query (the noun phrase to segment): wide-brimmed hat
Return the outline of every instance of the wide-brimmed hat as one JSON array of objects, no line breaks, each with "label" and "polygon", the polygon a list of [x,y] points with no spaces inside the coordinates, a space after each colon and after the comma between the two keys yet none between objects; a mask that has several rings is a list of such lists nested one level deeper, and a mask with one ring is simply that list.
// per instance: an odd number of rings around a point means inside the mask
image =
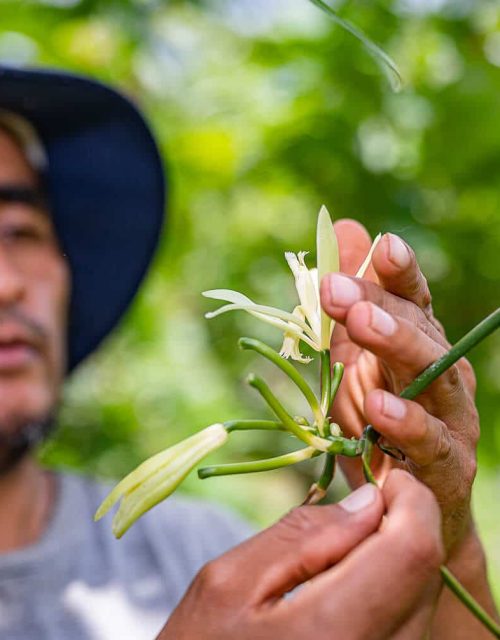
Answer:
[{"label": "wide-brimmed hat", "polygon": [[8,68],[0,65],[0,109],[17,114],[28,121],[34,127],[46,154],[47,164],[45,179],[52,216],[62,248],[68,258],[72,275],[72,293],[68,330],[68,370],[72,369],[97,346],[116,324],[133,298],[144,276],[156,248],[165,215],[166,188],[161,158],[151,132],[137,108],[125,97],[111,88],[88,78],[46,69]]}]

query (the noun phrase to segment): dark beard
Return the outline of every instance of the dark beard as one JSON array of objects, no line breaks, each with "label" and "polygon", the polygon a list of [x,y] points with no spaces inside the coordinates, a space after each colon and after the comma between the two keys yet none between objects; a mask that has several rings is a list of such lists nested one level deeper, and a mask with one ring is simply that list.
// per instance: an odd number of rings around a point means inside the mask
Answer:
[{"label": "dark beard", "polygon": [[26,422],[12,434],[7,434],[0,432],[0,476],[5,474],[13,469],[27,454],[44,441],[53,430],[55,423],[54,415],[50,414],[42,418]]}]

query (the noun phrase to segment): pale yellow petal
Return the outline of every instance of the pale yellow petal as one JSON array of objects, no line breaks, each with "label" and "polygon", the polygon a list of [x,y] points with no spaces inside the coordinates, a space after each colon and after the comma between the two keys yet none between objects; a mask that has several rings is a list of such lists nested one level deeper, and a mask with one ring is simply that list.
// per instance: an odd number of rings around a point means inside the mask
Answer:
[{"label": "pale yellow petal", "polygon": [[227,441],[228,435],[227,431],[222,424],[213,424],[179,444],[184,445],[172,459],[168,465],[164,465],[135,488],[123,497],[120,507],[113,520],[113,531],[116,537],[121,537],[140,516],[173,493],[180,483],[197,464],[210,453],[221,446]]},{"label": "pale yellow petal", "polygon": [[383,234],[379,233],[374,240],[368,253],[365,259],[354,277],[362,278],[365,274],[371,262],[374,251],[380,240],[382,235]]},{"label": "pale yellow petal", "polygon": [[[339,254],[338,243],[329,212],[325,206],[322,206],[318,215],[317,230],[317,250],[318,288],[322,278],[327,274],[339,271]],[[321,310],[321,349],[329,349],[331,336],[333,329],[333,323],[330,317]]]}]

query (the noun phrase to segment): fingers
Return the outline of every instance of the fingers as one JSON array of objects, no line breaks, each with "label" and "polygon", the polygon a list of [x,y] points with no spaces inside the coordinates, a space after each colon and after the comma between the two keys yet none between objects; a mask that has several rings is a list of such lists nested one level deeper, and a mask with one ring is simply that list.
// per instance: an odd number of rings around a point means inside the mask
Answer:
[{"label": "fingers", "polygon": [[[334,222],[334,230],[338,241],[340,257],[340,270],[347,274],[354,275],[362,264],[370,249],[372,242],[370,236],[364,226],[355,220],[349,219],[342,219]],[[373,269],[371,272],[374,275]]]},{"label": "fingers", "polygon": [[[432,363],[445,353],[445,349],[408,320],[390,315],[375,304],[361,301],[350,309],[346,318],[346,327],[349,337],[354,343],[367,349],[382,360],[396,379],[396,391],[399,392]],[[453,365],[424,391],[426,408],[434,415],[440,418],[448,418],[453,415],[458,405],[462,406],[466,399],[462,382],[457,366]]]},{"label": "fingers", "polygon": [[[340,270],[345,273],[354,275],[362,264],[371,247],[371,238],[364,226],[358,222],[351,219],[342,219],[334,222],[334,230],[338,240],[340,263]],[[348,340],[345,328],[341,325],[337,323],[332,338],[333,342],[337,350],[336,357],[347,365],[350,362],[355,361],[360,349]],[[367,278],[375,278],[375,274],[371,264],[365,276]]]},{"label": "fingers", "polygon": [[293,614],[293,629],[298,628],[308,612],[314,611],[314,616],[320,638],[326,638],[324,629],[346,629],[341,637],[345,640],[368,638],[375,640],[386,638],[397,630],[421,601],[427,590],[430,581],[437,580],[439,567],[443,560],[444,554],[440,531],[440,515],[438,506],[431,492],[404,471],[395,470],[390,473],[382,491],[387,507],[386,517],[382,529],[365,541],[337,566],[327,571],[296,594],[292,600],[280,602],[279,607],[285,614]]},{"label": "fingers", "polygon": [[340,504],[317,507],[302,507],[295,509],[273,526],[204,567],[197,582],[212,593],[220,589],[223,596],[227,597],[227,584],[231,585],[231,599],[255,605],[281,596],[300,584],[307,581],[336,563],[377,528],[380,524],[384,508],[381,493],[375,486],[364,485]]},{"label": "fingers", "polygon": [[387,233],[382,238],[373,255],[372,262],[381,284],[385,290],[412,302],[423,310],[430,311],[431,296],[427,282],[418,265],[414,251],[401,238],[394,234]]},{"label": "fingers", "polygon": [[[408,467],[417,478],[431,488],[441,506],[443,518],[443,535],[448,550],[463,532],[461,527],[468,522],[470,491],[476,473],[477,465],[473,447],[466,446],[452,435],[457,429],[448,429],[444,422],[430,414],[418,403],[402,399],[385,391],[375,389],[364,398],[365,417],[386,440],[406,455]],[[468,433],[468,439],[474,439],[474,434]]]},{"label": "fingers", "polygon": [[416,402],[405,400],[383,390],[374,390],[365,397],[365,414],[367,422],[373,425],[379,433],[421,468],[432,464],[448,465],[454,444],[445,425],[442,421],[426,412],[424,408]]},{"label": "fingers", "polygon": [[345,324],[347,315],[352,306],[362,301],[372,302],[392,315],[409,320],[421,330],[429,335],[439,344],[443,346],[449,346],[442,334],[429,319],[420,307],[394,294],[384,290],[381,286],[363,279],[349,277],[342,274],[332,274],[324,277],[321,283],[321,300],[323,308],[327,314],[340,323]]}]

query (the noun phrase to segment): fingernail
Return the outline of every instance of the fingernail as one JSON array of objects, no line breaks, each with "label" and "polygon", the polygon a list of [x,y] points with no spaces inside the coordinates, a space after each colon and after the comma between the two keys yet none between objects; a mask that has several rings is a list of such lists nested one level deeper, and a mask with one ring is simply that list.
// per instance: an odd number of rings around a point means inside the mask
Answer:
[{"label": "fingernail", "polygon": [[397,266],[402,269],[409,267],[411,260],[411,254],[406,244],[397,236],[393,234],[388,234],[389,238],[389,259]]},{"label": "fingernail", "polygon": [[404,418],[406,414],[406,406],[404,401],[393,395],[384,391],[383,394],[382,412],[386,416],[393,419],[400,420]]},{"label": "fingernail", "polygon": [[330,287],[332,302],[335,306],[347,307],[361,300],[362,296],[359,286],[349,278],[338,274],[333,274],[330,278]]},{"label": "fingernail", "polygon": [[393,317],[379,307],[371,304],[371,312],[370,327],[376,332],[385,337],[391,336],[397,331],[397,324]]},{"label": "fingernail", "polygon": [[375,501],[378,491],[376,487],[372,484],[367,483],[349,495],[338,503],[344,510],[350,513],[358,512],[369,506]]}]

